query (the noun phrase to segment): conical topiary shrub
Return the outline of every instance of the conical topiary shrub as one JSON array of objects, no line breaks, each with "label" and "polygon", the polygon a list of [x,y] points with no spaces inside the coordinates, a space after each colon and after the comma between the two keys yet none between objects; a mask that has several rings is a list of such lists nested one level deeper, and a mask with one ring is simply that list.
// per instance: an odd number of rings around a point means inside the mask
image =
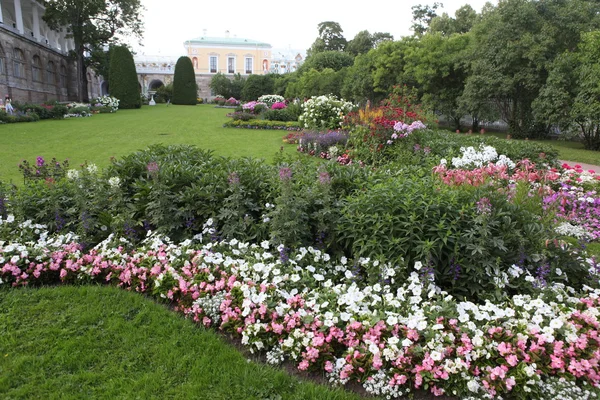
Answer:
[{"label": "conical topiary shrub", "polygon": [[119,109],[126,109],[141,108],[141,103],[140,88],[135,67],[133,56],[127,47],[123,46],[115,46],[110,49],[109,80],[109,87],[110,95],[119,99]]},{"label": "conical topiary shrub", "polygon": [[183,56],[178,59],[175,67],[173,83],[173,94],[172,103],[182,105],[197,105],[197,84],[195,78],[195,74],[192,62],[188,57]]}]

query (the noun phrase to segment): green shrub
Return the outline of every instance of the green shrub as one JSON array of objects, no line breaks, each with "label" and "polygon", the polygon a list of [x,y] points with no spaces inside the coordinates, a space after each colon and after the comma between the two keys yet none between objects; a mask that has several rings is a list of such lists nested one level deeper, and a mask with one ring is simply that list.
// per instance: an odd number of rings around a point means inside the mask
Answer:
[{"label": "green shrub", "polygon": [[232,127],[254,129],[281,129],[296,130],[300,130],[301,128],[299,123],[295,121],[289,121],[287,122],[252,119],[247,121],[241,120],[234,120],[226,122],[223,126],[226,127]]},{"label": "green shrub", "polygon": [[51,111],[52,118],[55,119],[62,119],[64,116],[68,111],[67,107],[64,105],[56,104],[58,105],[54,105]]},{"label": "green shrub", "polygon": [[297,121],[297,117],[286,109],[281,109],[279,110],[266,110],[263,114],[264,119],[272,121],[285,121],[283,122],[292,121]]},{"label": "green shrub", "polygon": [[132,109],[141,107],[141,94],[134,62],[132,54],[126,46],[113,46],[110,50],[110,66],[109,79],[110,95],[115,98],[119,99],[119,109]]},{"label": "green shrub", "polygon": [[172,103],[179,105],[197,105],[197,84],[195,78],[195,74],[192,62],[189,57],[183,56],[178,59],[175,68],[173,83],[173,94]]}]

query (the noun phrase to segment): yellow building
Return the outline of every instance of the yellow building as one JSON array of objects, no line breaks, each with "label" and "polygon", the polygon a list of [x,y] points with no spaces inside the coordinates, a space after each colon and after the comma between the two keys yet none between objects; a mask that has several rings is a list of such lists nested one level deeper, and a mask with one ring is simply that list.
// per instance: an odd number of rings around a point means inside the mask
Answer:
[{"label": "yellow building", "polygon": [[268,74],[270,69],[272,45],[249,39],[231,37],[227,31],[225,37],[212,37],[204,36],[188,40],[184,44],[187,56],[192,60],[199,88],[199,97],[210,98],[214,95],[209,90],[209,82],[215,74],[220,72],[226,75],[240,74],[244,76],[255,74]]}]

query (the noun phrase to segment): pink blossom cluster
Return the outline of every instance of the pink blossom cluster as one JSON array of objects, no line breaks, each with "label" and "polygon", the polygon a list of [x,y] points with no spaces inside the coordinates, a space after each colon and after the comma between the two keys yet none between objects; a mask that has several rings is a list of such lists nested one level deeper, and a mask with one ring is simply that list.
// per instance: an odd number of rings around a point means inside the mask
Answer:
[{"label": "pink blossom cluster", "polygon": [[387,140],[387,144],[392,144],[395,139],[406,137],[411,134],[414,130],[423,129],[427,128],[423,122],[417,120],[411,123],[412,124],[407,124],[402,121],[396,121],[393,126],[394,132],[391,136],[391,140]]},{"label": "pink blossom cluster", "polygon": [[535,164],[525,159],[518,163],[515,169],[511,173],[507,165],[498,165],[491,162],[486,166],[471,170],[465,169],[450,169],[444,164],[437,165],[433,170],[440,178],[445,183],[449,185],[463,185],[480,186],[491,181],[501,184],[510,181],[516,182],[543,183],[545,184],[558,181],[561,175],[557,169],[537,169]]},{"label": "pink blossom cluster", "polygon": [[272,104],[271,109],[275,110],[279,110],[287,108],[287,106],[285,102],[276,102]]},{"label": "pink blossom cluster", "polygon": [[[84,254],[75,242],[47,248],[28,248],[24,245],[0,243],[0,280],[15,287],[45,282],[105,282],[130,290],[169,299],[176,309],[199,323],[241,336],[242,342],[257,350],[279,349],[296,362],[300,370],[323,370],[340,381],[370,382],[377,372],[384,371],[388,379],[386,385],[418,389],[428,388],[436,396],[458,389],[465,393],[482,391],[491,397],[509,393],[521,398],[532,377],[542,375],[557,376],[600,387],[600,298],[594,294],[575,299],[562,314],[549,323],[550,330],[515,322],[516,299],[512,317],[504,308],[449,301],[446,296],[422,298],[417,273],[408,289],[414,294],[410,299],[411,306],[401,311],[407,318],[368,319],[358,320],[338,310],[340,304],[353,305],[367,297],[382,300],[378,294],[359,289],[355,284],[338,289],[292,291],[278,272],[278,281],[268,279],[264,259],[256,260],[256,247],[245,254],[241,245],[234,251],[225,244],[205,246],[201,248],[157,242],[136,252],[128,253],[121,247],[100,246]],[[469,313],[493,309],[496,316],[492,317],[470,320]],[[389,304],[404,297],[405,290],[384,295]],[[320,296],[329,297],[331,314],[314,300]],[[324,280],[322,275],[315,275],[311,285]],[[439,315],[440,305],[444,305],[445,315]],[[285,266],[273,263],[278,270]],[[541,308],[545,304],[532,300]]]}]

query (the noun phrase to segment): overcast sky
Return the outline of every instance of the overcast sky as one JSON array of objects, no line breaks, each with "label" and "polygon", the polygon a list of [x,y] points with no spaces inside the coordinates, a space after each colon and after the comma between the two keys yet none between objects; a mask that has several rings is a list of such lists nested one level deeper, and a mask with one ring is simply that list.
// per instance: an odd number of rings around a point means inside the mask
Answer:
[{"label": "overcast sky", "polygon": [[[372,32],[390,32],[395,39],[412,34],[410,30],[412,15],[411,7],[420,4],[434,4],[431,0],[350,0],[256,1],[227,0],[223,1],[189,0],[142,0],[145,29],[142,47],[132,43],[137,54],[178,56],[184,53],[183,44],[185,40],[202,36],[206,28],[207,36],[224,37],[227,30],[233,36],[261,41],[271,44],[275,48],[308,49],[318,35],[317,25],[324,21],[334,21],[340,23],[345,39],[350,40],[361,30]],[[468,3],[479,13],[487,0],[441,0],[445,7],[441,11],[453,16],[456,9]],[[496,0],[491,0],[492,4],[498,4]]]}]

